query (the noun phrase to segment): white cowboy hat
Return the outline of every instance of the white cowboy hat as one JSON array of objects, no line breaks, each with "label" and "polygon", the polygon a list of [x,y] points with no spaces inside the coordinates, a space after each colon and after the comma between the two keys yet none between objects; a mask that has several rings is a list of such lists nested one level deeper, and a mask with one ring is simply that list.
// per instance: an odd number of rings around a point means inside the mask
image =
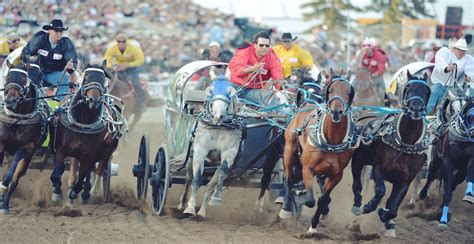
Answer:
[{"label": "white cowboy hat", "polygon": [[462,38],[455,41],[457,42],[450,47],[455,48],[466,51],[470,49],[467,47],[467,43],[465,39],[463,38]]}]

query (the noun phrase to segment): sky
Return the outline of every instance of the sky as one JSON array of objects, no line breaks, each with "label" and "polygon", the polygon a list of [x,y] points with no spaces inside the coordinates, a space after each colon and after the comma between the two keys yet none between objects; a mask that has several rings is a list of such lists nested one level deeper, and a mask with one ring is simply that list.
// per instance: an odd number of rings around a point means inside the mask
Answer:
[{"label": "sky", "polygon": [[[303,3],[308,2],[308,0],[193,0],[194,2],[209,8],[216,8],[226,13],[232,13],[237,17],[245,17],[261,19],[263,23],[272,26],[276,26],[278,31],[286,31],[298,33],[307,30],[315,22],[305,23],[301,21],[302,11],[299,6]],[[447,6],[463,7],[463,16],[462,25],[474,25],[474,0],[438,0],[433,6],[428,6],[432,13],[436,14],[439,22],[444,24]],[[382,14],[374,13],[355,13],[350,16],[354,18],[361,17],[380,17]],[[371,0],[352,0],[353,4],[361,7],[366,6],[371,3]]]}]

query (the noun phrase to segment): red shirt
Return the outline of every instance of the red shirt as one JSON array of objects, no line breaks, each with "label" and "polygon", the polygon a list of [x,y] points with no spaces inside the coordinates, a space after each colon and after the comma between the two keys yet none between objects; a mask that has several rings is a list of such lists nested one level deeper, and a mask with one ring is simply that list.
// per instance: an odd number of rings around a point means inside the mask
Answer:
[{"label": "red shirt", "polygon": [[[259,89],[264,88],[268,85],[265,81],[267,81],[271,78],[274,80],[279,80],[283,78],[282,72],[282,68],[280,60],[271,48],[268,51],[265,56],[258,60],[256,54],[255,49],[253,44],[250,44],[250,46],[238,49],[235,53],[229,64],[229,68],[231,73],[231,82],[249,88],[255,88]],[[259,74],[256,75],[251,81],[248,80],[254,76],[254,73],[244,74],[243,70],[249,66],[253,66],[257,63],[263,63],[264,63],[263,71]]]},{"label": "red shirt", "polygon": [[362,61],[362,66],[368,69],[373,76],[376,72],[376,76],[379,76],[383,74],[385,70],[386,59],[385,55],[383,55],[381,51],[380,51],[374,48],[372,57],[368,57],[367,53],[363,56]]}]

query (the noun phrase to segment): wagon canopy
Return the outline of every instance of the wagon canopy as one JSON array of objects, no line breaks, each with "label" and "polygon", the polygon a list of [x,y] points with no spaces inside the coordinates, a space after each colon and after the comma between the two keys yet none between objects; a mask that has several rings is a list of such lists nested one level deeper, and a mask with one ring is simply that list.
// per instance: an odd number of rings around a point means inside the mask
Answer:
[{"label": "wagon canopy", "polygon": [[194,85],[191,81],[194,76],[199,75],[200,71],[213,66],[220,67],[227,67],[227,63],[211,61],[207,60],[200,60],[193,62],[189,63],[180,68],[171,78],[168,86],[167,103],[168,108],[179,108],[181,105],[183,97],[183,90],[188,86]]}]

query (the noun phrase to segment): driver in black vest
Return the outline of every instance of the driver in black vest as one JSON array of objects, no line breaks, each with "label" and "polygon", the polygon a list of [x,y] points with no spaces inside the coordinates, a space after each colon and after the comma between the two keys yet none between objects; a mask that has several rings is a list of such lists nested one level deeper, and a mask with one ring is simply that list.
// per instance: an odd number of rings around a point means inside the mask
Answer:
[{"label": "driver in black vest", "polygon": [[[41,68],[44,74],[43,80],[47,81],[51,85],[61,85],[68,84],[77,64],[77,54],[73,42],[67,37],[62,36],[64,31],[68,30],[68,27],[64,27],[61,19],[53,19],[49,25],[43,26],[43,30],[36,33],[23,49],[21,56],[23,62],[25,63],[32,62],[39,58]],[[59,86],[55,95],[68,93],[69,87],[67,86]],[[55,98],[59,100],[64,96],[62,96]]]}]

